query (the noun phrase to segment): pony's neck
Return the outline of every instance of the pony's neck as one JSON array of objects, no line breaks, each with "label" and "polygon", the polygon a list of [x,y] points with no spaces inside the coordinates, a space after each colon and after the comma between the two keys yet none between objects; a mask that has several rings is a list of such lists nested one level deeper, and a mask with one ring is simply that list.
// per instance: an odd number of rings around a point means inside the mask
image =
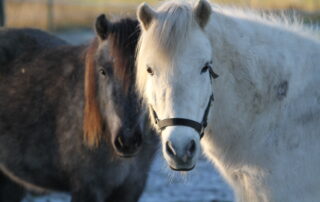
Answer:
[{"label": "pony's neck", "polygon": [[[320,48],[313,43],[320,43],[311,37],[309,39],[305,33],[296,31],[289,31],[289,28],[282,28],[280,25],[269,23],[265,20],[236,17],[229,16],[215,10],[206,29],[209,37],[212,43],[214,67],[220,77],[214,81],[213,88],[214,88],[215,100],[213,104],[210,130],[212,130],[212,142],[216,147],[211,146],[210,151],[216,156],[223,156],[228,155],[231,150],[227,151],[231,146],[233,152],[237,150],[237,160],[243,161],[239,156],[249,156],[254,148],[252,145],[259,147],[259,143],[264,141],[266,131],[258,131],[262,128],[267,128],[277,123],[281,113],[281,103],[285,96],[293,96],[288,94],[288,86],[296,85],[302,72],[306,72],[306,66],[310,66],[310,72],[318,65],[315,61],[315,54],[320,52]],[[312,65],[307,64],[309,59],[314,61]],[[225,159],[235,160],[229,156]],[[272,116],[268,118],[260,118],[264,116]]]}]

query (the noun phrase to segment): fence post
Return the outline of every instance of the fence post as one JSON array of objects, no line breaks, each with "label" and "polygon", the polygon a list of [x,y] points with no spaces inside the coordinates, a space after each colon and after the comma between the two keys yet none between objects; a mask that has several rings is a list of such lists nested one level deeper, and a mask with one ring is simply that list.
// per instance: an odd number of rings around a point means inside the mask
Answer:
[{"label": "fence post", "polygon": [[54,17],[53,4],[54,4],[53,0],[47,0],[47,29],[49,30],[53,30],[54,28]]},{"label": "fence post", "polygon": [[4,26],[5,24],[5,11],[4,0],[0,0],[0,26]]}]

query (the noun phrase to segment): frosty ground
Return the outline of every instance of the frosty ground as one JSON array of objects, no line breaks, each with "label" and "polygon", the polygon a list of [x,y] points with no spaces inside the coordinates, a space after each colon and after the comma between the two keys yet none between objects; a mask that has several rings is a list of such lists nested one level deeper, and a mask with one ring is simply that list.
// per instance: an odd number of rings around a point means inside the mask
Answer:
[{"label": "frosty ground", "polygon": [[[167,166],[165,161],[162,157],[159,151],[152,166],[144,193],[140,199],[140,202],[232,202],[233,198],[231,190],[225,183],[214,169],[211,163],[206,160],[204,156],[200,158],[195,169],[187,173],[181,173],[170,170]],[[50,195],[39,197],[33,197],[29,194],[23,202],[70,202],[70,195],[59,193],[60,194],[55,193]]]},{"label": "frosty ground", "polygon": [[[221,178],[214,168],[212,163],[208,162],[205,157],[202,156],[199,160],[195,169],[186,173],[172,171],[168,168],[166,163],[162,156],[160,150],[155,159],[151,169],[146,187],[142,196],[139,202],[229,202],[233,201],[233,195],[231,190]],[[75,45],[79,44],[88,43],[94,36],[92,31],[78,30],[68,32],[58,33],[57,35],[70,43]],[[70,195],[63,193],[54,193],[44,196],[32,196],[29,194],[22,202],[70,202]]]}]

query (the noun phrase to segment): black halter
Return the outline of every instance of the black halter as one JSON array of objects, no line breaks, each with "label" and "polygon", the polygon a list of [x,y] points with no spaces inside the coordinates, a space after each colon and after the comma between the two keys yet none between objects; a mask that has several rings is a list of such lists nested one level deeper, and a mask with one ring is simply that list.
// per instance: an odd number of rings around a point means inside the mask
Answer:
[{"label": "black halter", "polygon": [[[190,127],[197,131],[200,135],[200,139],[203,137],[205,128],[207,127],[207,121],[212,101],[214,101],[214,97],[213,93],[212,93],[209,100],[202,119],[201,123],[189,119],[181,118],[169,118],[161,120],[158,118],[157,114],[151,105],[150,106],[151,112],[152,110],[152,115],[155,121],[155,123],[161,131],[165,129],[166,127],[171,126],[185,126]],[[218,77],[218,75],[213,72],[211,68],[209,68],[209,71],[210,79],[214,79]]]}]

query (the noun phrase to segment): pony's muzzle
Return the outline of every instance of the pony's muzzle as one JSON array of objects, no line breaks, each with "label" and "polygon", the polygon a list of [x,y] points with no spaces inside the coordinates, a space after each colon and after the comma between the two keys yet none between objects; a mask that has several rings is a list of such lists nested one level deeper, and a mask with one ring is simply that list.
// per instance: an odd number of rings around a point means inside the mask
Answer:
[{"label": "pony's muzzle", "polygon": [[141,145],[142,145],[142,133],[138,129],[133,132],[125,132],[122,130],[120,130],[115,138],[114,142],[114,146],[117,154],[122,157],[131,157],[135,155],[136,155],[139,150]]},{"label": "pony's muzzle", "polygon": [[179,148],[174,145],[170,140],[168,140],[165,145],[165,151],[168,156],[174,161],[177,166],[174,166],[170,165],[170,167],[174,170],[182,171],[189,170],[193,169],[194,166],[193,163],[192,163],[195,156],[196,150],[196,144],[194,140],[190,140],[190,142],[183,148]]}]

